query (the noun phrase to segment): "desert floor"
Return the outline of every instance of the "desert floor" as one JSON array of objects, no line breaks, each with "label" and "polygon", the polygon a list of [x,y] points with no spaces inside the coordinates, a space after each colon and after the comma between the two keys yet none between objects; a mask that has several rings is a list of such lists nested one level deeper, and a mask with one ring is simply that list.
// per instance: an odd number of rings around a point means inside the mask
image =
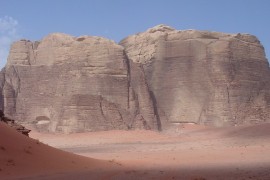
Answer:
[{"label": "desert floor", "polygon": [[[109,178],[122,179],[188,179],[270,179],[270,123],[261,125],[229,128],[207,128],[202,126],[192,125],[179,125],[171,130],[166,132],[161,133],[150,131],[112,131],[102,132],[84,133],[65,135],[61,135],[41,134],[34,131],[31,135],[32,137],[54,147],[77,154],[97,159],[107,160],[123,168],[123,172],[117,173]],[[86,175],[81,174],[82,178]]]},{"label": "desert floor", "polygon": [[[133,131],[111,131],[71,134],[67,135],[63,134],[51,134],[31,132],[31,137],[51,146],[83,156],[90,157],[90,165],[97,168],[79,168],[80,160],[79,159],[77,169],[62,169],[62,171],[47,172],[45,171],[41,174],[10,177],[13,179],[39,179],[43,180],[52,179],[131,179],[185,179],[189,180],[218,179],[270,179],[270,124],[259,125],[229,128],[210,128],[194,125],[179,125],[170,130],[161,133],[150,131],[137,130]],[[96,159],[103,160],[98,162]]]}]

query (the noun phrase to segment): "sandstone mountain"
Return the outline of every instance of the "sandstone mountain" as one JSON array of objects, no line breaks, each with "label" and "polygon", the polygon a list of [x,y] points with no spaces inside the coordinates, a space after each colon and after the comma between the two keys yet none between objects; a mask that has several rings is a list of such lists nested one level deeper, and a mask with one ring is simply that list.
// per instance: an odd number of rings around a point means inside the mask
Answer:
[{"label": "sandstone mountain", "polygon": [[40,130],[67,132],[76,132],[118,129],[129,129],[140,128],[156,130],[167,129],[172,123],[191,122],[213,126],[228,126],[259,123],[270,121],[270,71],[263,47],[255,36],[244,34],[229,34],[214,32],[190,30],[179,31],[164,25],[159,25],[144,32],[127,37],[118,44],[110,40],[100,37],[87,36],[75,37],[59,33],[51,34],[38,42],[23,40],[14,43],[11,48],[7,64],[0,74],[0,104],[6,115],[23,123],[30,123]]}]

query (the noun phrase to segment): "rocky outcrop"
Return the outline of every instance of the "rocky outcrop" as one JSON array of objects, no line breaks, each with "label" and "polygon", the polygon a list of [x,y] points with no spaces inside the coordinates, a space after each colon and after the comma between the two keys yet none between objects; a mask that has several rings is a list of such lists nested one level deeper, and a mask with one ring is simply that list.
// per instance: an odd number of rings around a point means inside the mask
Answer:
[{"label": "rocky outcrop", "polygon": [[89,36],[74,37],[60,33],[50,34],[39,42],[34,42],[23,40],[14,43],[11,48],[7,64],[0,74],[0,104],[6,115],[23,123],[33,123],[36,128],[42,131],[78,132],[117,129],[129,129],[140,128],[156,130],[166,129],[171,123],[190,122],[215,126],[229,126],[239,124],[261,123],[267,121],[270,115],[270,95],[269,66],[264,53],[264,49],[255,36],[244,34],[230,34],[191,30],[179,31],[164,25],[159,25],[144,32],[130,36],[121,41],[119,45],[105,38]]},{"label": "rocky outcrop", "polygon": [[19,124],[15,122],[15,120],[10,119],[6,117],[5,116],[2,110],[0,110],[0,121],[1,121],[7,124],[14,129],[20,133],[24,135],[29,136],[29,134],[31,130],[30,130]]},{"label": "rocky outcrop", "polygon": [[128,37],[119,43],[125,47],[125,52],[130,60],[141,65],[145,73],[145,77],[149,88],[156,100],[157,111],[163,125],[166,126],[166,122],[176,123],[183,122],[191,122],[216,126],[229,126],[238,124],[257,123],[268,121],[270,112],[269,90],[270,78],[269,64],[265,56],[264,49],[256,37],[248,34],[229,34],[213,32],[191,30],[179,31],[167,26],[159,25],[144,32]]},{"label": "rocky outcrop", "polygon": [[[133,89],[130,82],[129,63],[126,58],[123,47],[107,39],[99,37],[82,36],[77,38],[64,34],[50,34],[39,42],[32,42],[24,40],[16,42],[12,45],[7,65],[2,72],[2,89],[4,112],[10,117],[27,122],[33,123],[38,129],[43,130],[67,132],[74,132],[91,131],[115,129],[126,129],[135,127],[140,128],[147,127],[151,129],[157,129],[154,125],[155,118],[153,114],[152,109],[147,102],[138,103],[139,98],[146,97],[147,91],[147,86],[141,83],[140,90],[145,92],[139,95]],[[135,124],[135,119],[138,119],[143,122]],[[138,77],[137,81],[141,81]]]}]

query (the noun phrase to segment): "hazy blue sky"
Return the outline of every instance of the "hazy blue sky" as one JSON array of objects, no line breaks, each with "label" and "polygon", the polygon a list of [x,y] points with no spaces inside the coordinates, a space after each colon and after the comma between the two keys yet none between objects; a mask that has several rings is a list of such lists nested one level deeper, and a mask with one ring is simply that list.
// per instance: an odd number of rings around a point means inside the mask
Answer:
[{"label": "hazy blue sky", "polygon": [[187,29],[192,29],[218,31],[232,33],[249,33],[257,36],[265,47],[268,58],[270,54],[270,0],[0,0],[0,67],[4,65],[10,44],[14,40],[23,38],[33,40],[39,40],[48,34],[54,32],[62,32],[76,36],[83,35],[92,35],[103,36],[114,40],[117,42],[127,36],[135,33],[144,31],[149,28],[158,24],[165,24],[180,30]]}]

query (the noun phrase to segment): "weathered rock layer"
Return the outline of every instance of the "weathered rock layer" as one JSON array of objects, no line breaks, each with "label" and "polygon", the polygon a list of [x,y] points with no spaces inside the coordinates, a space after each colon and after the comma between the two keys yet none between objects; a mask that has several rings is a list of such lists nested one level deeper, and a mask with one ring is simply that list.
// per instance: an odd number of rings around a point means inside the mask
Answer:
[{"label": "weathered rock layer", "polygon": [[7,64],[0,74],[1,106],[7,116],[28,123],[32,123],[41,130],[69,132],[96,131],[100,130],[141,128],[157,130],[167,128],[171,123],[191,122],[216,126],[229,126],[239,124],[245,124],[266,122],[270,117],[270,71],[263,47],[255,36],[244,34],[230,34],[191,30],[179,31],[167,26],[161,25],[150,29],[145,32],[130,36],[121,41],[119,45],[107,39],[99,37],[83,36],[77,38],[64,34],[51,34],[39,42],[33,42],[22,40],[14,43],[11,48]]},{"label": "weathered rock layer", "polygon": [[156,101],[161,122],[192,122],[218,126],[234,125],[237,124],[266,122],[269,118],[269,66],[265,56],[264,49],[255,36],[244,34],[228,34],[212,32],[190,30],[182,31],[178,31],[166,26],[157,26],[143,33],[131,36],[123,40],[120,44],[124,46],[128,57],[132,61],[142,64],[150,91],[154,94]]}]

